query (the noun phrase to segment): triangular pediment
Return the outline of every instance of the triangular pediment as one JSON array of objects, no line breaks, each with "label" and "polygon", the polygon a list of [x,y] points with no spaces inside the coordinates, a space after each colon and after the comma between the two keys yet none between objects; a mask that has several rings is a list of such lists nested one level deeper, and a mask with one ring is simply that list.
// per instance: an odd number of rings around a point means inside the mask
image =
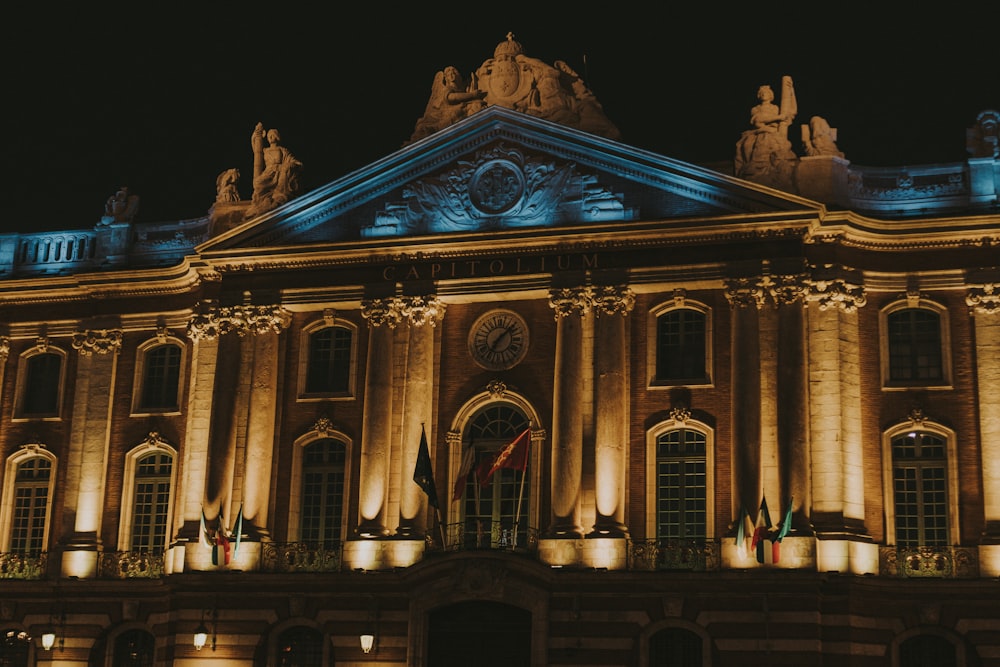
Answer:
[{"label": "triangular pediment", "polygon": [[506,108],[490,107],[331,183],[219,235],[198,248],[203,254],[248,248],[277,248],[380,239],[390,244],[393,239],[442,234],[462,234],[644,222],[803,212],[820,208],[819,204]]}]

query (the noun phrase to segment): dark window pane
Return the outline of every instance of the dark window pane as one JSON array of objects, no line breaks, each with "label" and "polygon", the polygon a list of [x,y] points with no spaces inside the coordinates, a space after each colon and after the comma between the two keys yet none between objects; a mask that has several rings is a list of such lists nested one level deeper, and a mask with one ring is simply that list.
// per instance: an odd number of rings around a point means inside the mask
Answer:
[{"label": "dark window pane", "polygon": [[689,309],[675,309],[657,317],[657,331],[656,382],[704,381],[707,376],[705,363],[706,357],[706,319],[703,313]]},{"label": "dark window pane", "polygon": [[156,347],[146,352],[144,362],[141,407],[145,409],[176,410],[178,406],[178,387],[180,371],[181,350],[178,346],[169,344]]},{"label": "dark window pane", "polygon": [[912,432],[892,438],[891,446],[893,465],[893,486],[896,523],[896,544],[902,547],[933,546],[946,546],[948,542],[947,465],[945,441],[932,433]]},{"label": "dark window pane", "polygon": [[57,413],[59,386],[62,359],[60,355],[52,353],[44,353],[32,356],[25,360],[27,364],[22,412],[26,415],[52,415]]},{"label": "dark window pane", "polygon": [[907,384],[925,384],[943,381],[941,324],[939,314],[925,309],[907,309],[891,313],[888,318],[889,381]]},{"label": "dark window pane", "polygon": [[345,327],[328,327],[309,336],[309,353],[306,380],[306,393],[341,393],[349,391],[352,332]]},{"label": "dark window pane", "polygon": [[343,507],[346,449],[342,442],[331,439],[322,439],[308,445],[303,452],[300,529],[300,540],[317,546],[332,547],[340,542]]}]

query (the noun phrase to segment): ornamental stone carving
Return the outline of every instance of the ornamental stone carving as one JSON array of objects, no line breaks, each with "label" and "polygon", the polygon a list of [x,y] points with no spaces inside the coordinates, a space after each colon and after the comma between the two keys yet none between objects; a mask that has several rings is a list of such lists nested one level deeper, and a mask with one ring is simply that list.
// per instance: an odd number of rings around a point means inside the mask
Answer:
[{"label": "ornamental stone carving", "polygon": [[793,303],[805,298],[806,290],[806,275],[786,274],[765,274],[760,276],[737,278],[726,280],[725,291],[726,297],[732,307],[755,307],[759,309],[769,306],[775,308]]},{"label": "ornamental stone carving", "polygon": [[5,363],[8,358],[10,350],[10,341],[9,337],[5,336],[0,336],[0,364]]},{"label": "ornamental stone carving", "polygon": [[808,280],[809,293],[807,298],[811,301],[818,301],[821,311],[832,307],[836,307],[847,313],[852,313],[867,303],[865,292],[863,286],[852,284],[840,278],[829,280]]},{"label": "ornamental stone carving", "polygon": [[966,302],[970,309],[977,313],[988,314],[1000,314],[1000,286],[992,283],[986,283],[986,284],[969,287],[966,298]]},{"label": "ornamental stone carving", "polygon": [[434,327],[444,316],[446,304],[433,296],[422,297],[417,296],[401,299],[399,307],[401,316],[408,318],[411,325],[418,326],[428,325]]},{"label": "ornamental stone carving", "polygon": [[77,350],[82,356],[89,356],[95,353],[101,355],[120,351],[123,334],[122,330],[105,330],[101,329],[75,333],[71,344],[73,349]]},{"label": "ornamental stone carving", "polygon": [[244,304],[240,305],[220,307],[211,305],[192,317],[187,326],[187,336],[193,340],[216,338],[223,334],[234,333],[241,337],[271,333],[279,333],[291,323],[291,315],[278,305],[256,305]]},{"label": "ornamental stone carving", "polygon": [[361,315],[373,327],[386,326],[390,328],[394,328],[400,323],[403,318],[403,310],[401,301],[395,298],[377,299],[366,300],[362,302]]},{"label": "ornamental stone carving", "polygon": [[591,289],[587,287],[578,287],[574,288],[562,288],[550,291],[549,298],[549,305],[555,312],[555,319],[557,320],[575,313],[581,315],[588,313],[593,305]]},{"label": "ornamental stone carving", "polygon": [[591,297],[594,311],[597,316],[619,314],[626,317],[635,306],[635,296],[631,289],[626,286],[601,286],[592,288]]}]

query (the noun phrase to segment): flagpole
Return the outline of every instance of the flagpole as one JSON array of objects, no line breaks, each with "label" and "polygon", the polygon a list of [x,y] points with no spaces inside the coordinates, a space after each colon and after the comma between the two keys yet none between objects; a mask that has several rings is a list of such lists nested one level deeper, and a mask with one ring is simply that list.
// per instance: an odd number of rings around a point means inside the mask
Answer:
[{"label": "flagpole", "polygon": [[527,469],[528,457],[530,457],[530,444],[531,436],[529,432],[527,448],[528,446],[529,448],[525,455],[525,468],[522,472],[522,478],[520,486],[518,501],[516,512],[514,519],[514,527],[512,539],[512,547],[516,548],[518,530],[523,498],[524,487],[527,476]]}]

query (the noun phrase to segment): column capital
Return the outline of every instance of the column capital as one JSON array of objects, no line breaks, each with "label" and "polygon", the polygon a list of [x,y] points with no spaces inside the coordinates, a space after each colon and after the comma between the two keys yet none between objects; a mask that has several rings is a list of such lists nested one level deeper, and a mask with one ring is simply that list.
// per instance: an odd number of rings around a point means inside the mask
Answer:
[{"label": "column capital", "polygon": [[972,312],[978,314],[990,314],[995,315],[1000,314],[1000,285],[992,283],[984,283],[986,284],[970,285],[967,289],[966,302]]},{"label": "column capital", "polygon": [[554,289],[549,292],[549,305],[555,312],[555,316],[557,320],[575,313],[581,315],[589,312],[593,304],[591,288],[586,286]]},{"label": "column capital", "polygon": [[83,356],[89,356],[94,353],[101,355],[120,352],[123,333],[120,329],[101,329],[99,330],[89,330],[75,333],[72,342],[72,348],[76,350]]},{"label": "column capital", "polygon": [[428,296],[417,296],[401,298],[399,306],[401,317],[407,317],[411,325],[418,326],[428,325],[433,327],[444,318],[446,304],[432,294]]},{"label": "column capital", "polygon": [[809,290],[807,297],[808,301],[817,301],[821,310],[832,308],[837,308],[847,313],[852,313],[867,304],[867,299],[863,285],[854,284],[840,278],[827,280],[821,280],[809,279],[807,282]]},{"label": "column capital", "polygon": [[241,337],[271,333],[279,333],[290,325],[291,315],[279,305],[262,305],[244,304],[232,306],[218,306],[211,302],[199,303],[200,311],[192,316],[187,325],[187,336],[194,341],[204,338],[215,338],[228,333],[235,333]]},{"label": "column capital", "polygon": [[628,286],[622,285],[615,286],[597,286],[591,289],[592,306],[597,316],[619,314],[624,316],[631,312],[635,304],[635,294]]},{"label": "column capital", "polygon": [[379,298],[363,300],[361,310],[361,314],[371,327],[387,326],[394,329],[401,321],[404,315],[400,300],[394,297],[389,298]]}]

